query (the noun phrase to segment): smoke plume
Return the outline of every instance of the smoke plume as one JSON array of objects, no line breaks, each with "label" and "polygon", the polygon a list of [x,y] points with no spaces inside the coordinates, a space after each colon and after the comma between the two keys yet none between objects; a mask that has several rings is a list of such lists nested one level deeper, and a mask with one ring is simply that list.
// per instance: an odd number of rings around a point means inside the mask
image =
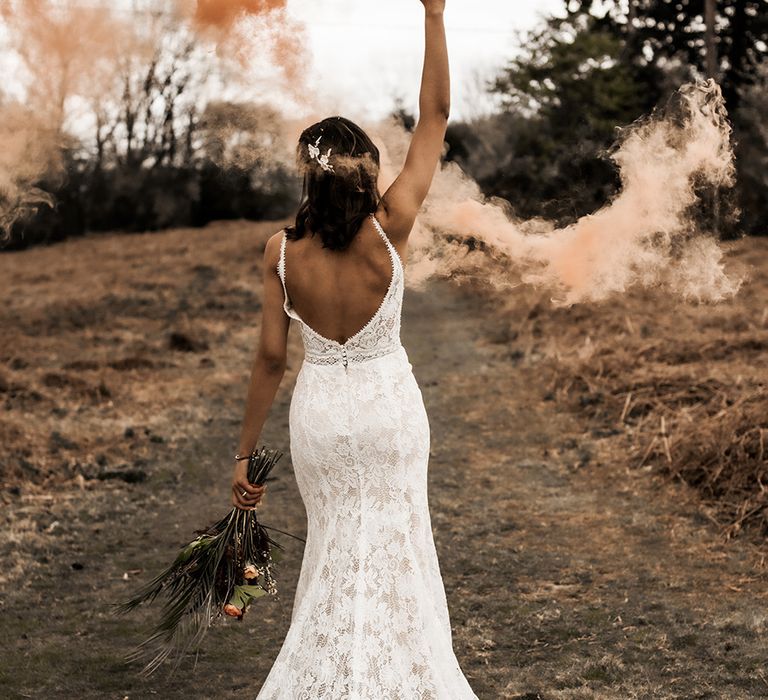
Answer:
[{"label": "smoke plume", "polygon": [[[544,220],[516,220],[507,201],[484,198],[477,184],[454,163],[448,163],[438,172],[422,213],[415,239],[411,280],[414,285],[435,274],[452,277],[481,274],[498,288],[509,288],[525,282],[553,290],[553,304],[565,306],[580,302],[599,301],[635,286],[664,288],[688,300],[715,302],[736,294],[742,281],[728,277],[723,269],[722,252],[714,238],[701,229],[691,214],[703,191],[733,185],[734,169],[729,126],[720,89],[712,80],[683,86],[665,107],[621,130],[611,155],[621,177],[621,191],[601,209],[560,230]],[[407,138],[391,126],[379,131],[389,157],[384,179],[391,178],[407,147]],[[506,272],[488,277],[488,260],[502,261]]]},{"label": "smoke plume", "polygon": [[43,179],[51,185],[64,177],[63,150],[71,143],[66,128],[72,99],[78,97],[85,101],[98,101],[115,86],[114,62],[129,53],[136,37],[129,22],[119,22],[107,6],[89,6],[71,2],[55,3],[48,0],[17,0],[0,2],[0,17],[8,29],[9,44],[19,58],[26,87],[23,103],[6,99],[0,105],[0,236],[7,235],[14,223],[31,215],[42,205],[54,206],[54,198],[38,186]]},{"label": "smoke plume", "polygon": [[219,58],[234,60],[241,71],[248,71],[258,66],[261,72],[260,79],[264,80],[264,70],[270,66],[278,70],[270,82],[270,87],[279,89],[295,96],[302,94],[306,84],[303,79],[309,60],[306,48],[308,44],[304,26],[287,12],[287,0],[176,0],[177,6],[183,16],[190,20],[200,36],[214,41]]},{"label": "smoke plume", "polygon": [[29,109],[17,102],[0,106],[0,231],[8,232],[16,221],[32,214],[42,205],[53,206],[53,197],[35,185],[44,176],[59,169],[57,135]]}]

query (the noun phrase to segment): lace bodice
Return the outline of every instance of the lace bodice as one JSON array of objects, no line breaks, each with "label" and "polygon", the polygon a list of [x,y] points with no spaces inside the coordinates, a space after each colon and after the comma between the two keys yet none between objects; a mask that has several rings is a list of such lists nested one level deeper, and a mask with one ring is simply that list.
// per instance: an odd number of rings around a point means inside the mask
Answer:
[{"label": "lace bodice", "polygon": [[325,337],[305,323],[293,307],[288,295],[285,283],[286,268],[285,263],[285,253],[286,237],[284,232],[282,240],[277,270],[283,286],[285,312],[299,322],[305,351],[305,361],[314,364],[324,365],[341,364],[346,367],[350,363],[356,363],[380,357],[395,351],[401,347],[400,334],[400,323],[404,286],[404,269],[399,255],[374,215],[370,214],[371,219],[375,227],[387,246],[392,264],[392,276],[390,284],[377,311],[361,329],[343,343]]}]

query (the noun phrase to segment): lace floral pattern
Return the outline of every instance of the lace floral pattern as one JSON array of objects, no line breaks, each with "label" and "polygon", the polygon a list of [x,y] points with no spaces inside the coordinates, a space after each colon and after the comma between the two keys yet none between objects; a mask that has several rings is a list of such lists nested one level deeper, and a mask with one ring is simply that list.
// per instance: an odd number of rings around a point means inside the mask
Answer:
[{"label": "lace floral pattern", "polygon": [[[392,253],[393,281],[377,313],[365,327],[343,345],[324,339],[301,322],[306,355],[296,381],[290,408],[290,449],[297,482],[308,516],[307,537],[289,632],[256,700],[477,700],[454,655],[448,608],[432,533],[427,494],[427,472],[430,444],[429,424],[420,390],[399,337],[404,273],[399,257],[379,225],[374,222]],[[280,276],[284,283],[284,257],[281,252]]]}]

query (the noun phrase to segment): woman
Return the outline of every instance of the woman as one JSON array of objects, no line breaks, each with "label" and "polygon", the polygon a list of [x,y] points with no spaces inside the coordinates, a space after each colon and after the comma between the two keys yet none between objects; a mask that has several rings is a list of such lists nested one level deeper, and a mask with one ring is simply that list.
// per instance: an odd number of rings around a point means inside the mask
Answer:
[{"label": "woman", "polygon": [[[258,696],[260,700],[336,699],[476,699],[453,653],[448,610],[432,534],[427,498],[427,470],[430,436],[424,404],[399,336],[406,244],[419,209],[427,193],[442,150],[449,109],[449,71],[443,19],[444,0],[421,0],[425,9],[426,47],[420,99],[420,115],[402,172],[381,198],[376,187],[380,154],[371,140],[357,125],[340,117],[328,118],[306,129],[299,138],[298,159],[304,170],[304,197],[294,225],[270,238],[265,249],[263,314],[260,343],[252,374],[238,455],[247,455],[255,445],[285,369],[287,336],[290,317],[299,322],[306,352],[290,404],[290,447],[295,474],[308,517],[307,540],[287,637]],[[267,489],[247,483],[245,459],[236,463],[232,485],[232,502],[239,508],[256,508]]]}]

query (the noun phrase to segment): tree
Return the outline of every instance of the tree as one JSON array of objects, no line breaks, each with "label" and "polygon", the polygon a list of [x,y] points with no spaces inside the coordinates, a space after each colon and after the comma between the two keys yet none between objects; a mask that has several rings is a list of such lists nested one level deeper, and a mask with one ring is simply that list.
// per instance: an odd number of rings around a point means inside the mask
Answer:
[{"label": "tree", "polygon": [[760,235],[768,235],[768,179],[768,123],[765,116],[768,112],[768,62],[764,62],[758,70],[754,80],[743,88],[740,102],[741,106],[736,116],[736,127],[740,136],[736,146],[737,162],[739,166],[740,192],[740,202],[744,227],[750,232]]},{"label": "tree", "polygon": [[717,75],[717,50],[715,38],[716,34],[716,0],[705,0],[705,10],[704,14],[705,24],[705,47],[706,69],[706,77],[716,79]]},{"label": "tree", "polygon": [[[768,53],[768,11],[765,0],[675,0],[630,0],[626,2],[607,2],[595,0],[570,0],[565,3],[569,18],[586,15],[598,17],[598,24],[614,35],[625,35],[634,55],[644,62],[662,66],[671,59],[678,59],[690,68],[692,74],[706,75],[711,71],[722,86],[728,109],[733,112],[739,105],[742,86],[749,84]],[[710,48],[716,48],[717,60],[707,69],[707,5],[712,13],[710,26],[714,27]],[[708,54],[714,56],[715,50]]]},{"label": "tree", "polygon": [[627,54],[624,41],[599,19],[583,13],[551,18],[541,28],[529,34],[518,57],[511,61],[494,83],[493,90],[500,96],[508,117],[509,132],[506,155],[499,158],[497,169],[482,181],[486,190],[509,199],[519,213],[528,216],[540,214],[565,222],[593,210],[607,199],[617,184],[613,167],[602,155],[614,139],[614,128],[632,121],[649,110],[660,98],[661,81],[657,67],[632,60]]}]

